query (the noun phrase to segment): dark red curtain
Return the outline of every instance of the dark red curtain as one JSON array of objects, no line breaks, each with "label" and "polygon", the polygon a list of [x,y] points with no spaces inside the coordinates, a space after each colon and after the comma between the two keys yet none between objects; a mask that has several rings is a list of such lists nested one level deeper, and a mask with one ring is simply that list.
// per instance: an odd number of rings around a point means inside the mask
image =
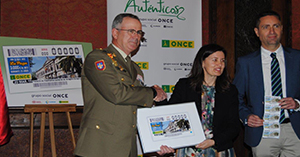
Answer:
[{"label": "dark red curtain", "polygon": [[1,36],[20,37],[30,38],[47,39],[72,41],[87,42],[92,43],[94,48],[103,48],[107,46],[107,29],[106,0],[1,0],[1,9],[0,34]]}]

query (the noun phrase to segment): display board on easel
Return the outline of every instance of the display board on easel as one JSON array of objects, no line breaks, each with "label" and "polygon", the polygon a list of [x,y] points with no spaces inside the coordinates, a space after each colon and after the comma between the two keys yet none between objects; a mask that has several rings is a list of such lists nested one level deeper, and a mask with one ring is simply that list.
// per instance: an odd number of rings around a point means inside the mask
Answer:
[{"label": "display board on easel", "polygon": [[24,106],[24,104],[67,104],[71,103],[79,105],[83,105],[83,102],[81,90],[81,69],[84,61],[84,57],[92,50],[92,43],[52,40],[6,37],[0,37],[0,58],[4,84],[8,105],[10,107],[17,107]]}]

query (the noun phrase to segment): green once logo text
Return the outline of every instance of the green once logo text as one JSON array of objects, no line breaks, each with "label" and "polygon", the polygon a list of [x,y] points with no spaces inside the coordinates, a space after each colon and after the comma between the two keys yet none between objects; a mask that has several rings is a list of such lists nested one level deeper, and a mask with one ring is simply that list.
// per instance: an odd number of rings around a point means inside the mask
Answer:
[{"label": "green once logo text", "polygon": [[194,41],[177,40],[162,40],[162,47],[175,48],[194,48]]},{"label": "green once logo text", "polygon": [[164,92],[169,93],[173,93],[173,91],[175,87],[174,85],[162,85],[162,90],[163,88]]}]

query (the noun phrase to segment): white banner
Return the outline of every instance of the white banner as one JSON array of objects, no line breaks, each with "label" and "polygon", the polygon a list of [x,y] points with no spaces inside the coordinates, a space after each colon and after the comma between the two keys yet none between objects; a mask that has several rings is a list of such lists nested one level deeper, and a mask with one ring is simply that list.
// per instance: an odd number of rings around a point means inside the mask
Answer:
[{"label": "white banner", "polygon": [[112,22],[115,16],[123,12],[135,14],[139,17],[142,23],[142,28],[145,33],[146,41],[142,43],[139,52],[132,59],[138,64],[139,64],[145,75],[145,83],[150,86],[156,84],[162,87],[169,95],[173,90],[174,85],[178,80],[179,78],[184,77],[190,72],[195,55],[201,46],[202,44],[202,22],[201,0],[146,0],[129,0],[125,1],[115,0],[109,0],[107,3],[107,17],[108,43],[111,43],[111,28]]}]

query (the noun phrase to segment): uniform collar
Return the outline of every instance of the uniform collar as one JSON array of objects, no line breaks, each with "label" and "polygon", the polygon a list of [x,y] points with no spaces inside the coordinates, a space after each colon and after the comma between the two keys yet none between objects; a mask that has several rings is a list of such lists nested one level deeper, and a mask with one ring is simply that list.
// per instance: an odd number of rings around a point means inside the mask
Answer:
[{"label": "uniform collar", "polygon": [[[127,54],[119,48],[113,44],[112,45],[121,55],[126,62],[128,61],[126,59],[127,55]],[[132,56],[130,55],[129,55],[130,57]]]}]

